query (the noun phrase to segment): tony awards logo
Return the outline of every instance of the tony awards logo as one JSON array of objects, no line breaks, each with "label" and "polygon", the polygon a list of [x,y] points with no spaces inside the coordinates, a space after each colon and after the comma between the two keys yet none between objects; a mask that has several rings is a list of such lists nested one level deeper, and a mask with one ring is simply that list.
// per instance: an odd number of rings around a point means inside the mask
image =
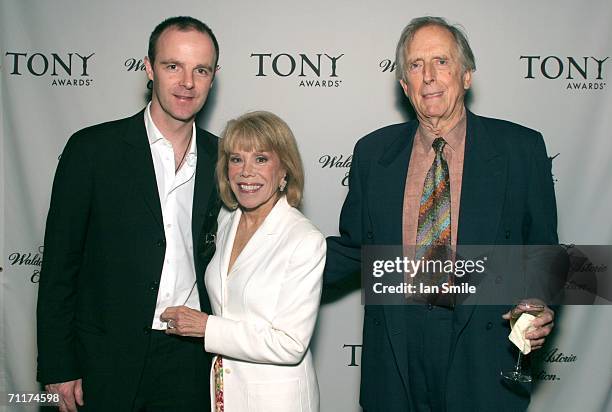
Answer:
[{"label": "tony awards logo", "polygon": [[342,79],[340,79],[340,61],[344,54],[340,53],[333,54],[327,53],[301,53],[293,54],[285,52],[281,53],[251,53],[250,57],[255,60],[256,66],[255,77],[261,77],[274,76],[282,78],[290,78],[295,79],[299,87],[310,88],[338,88],[342,83]]},{"label": "tony awards logo", "polygon": [[518,58],[524,63],[524,79],[534,79],[564,81],[565,89],[572,90],[580,90],[597,91],[605,89],[606,85],[605,78],[605,65],[610,57],[580,56],[559,56],[551,55],[547,56],[535,55],[523,55]]},{"label": "tony awards logo", "polygon": [[361,354],[362,344],[344,344],[343,347],[344,349],[348,349],[349,357],[348,364],[347,362],[346,366],[351,367],[359,366],[358,362],[361,356]]},{"label": "tony awards logo", "polygon": [[63,86],[78,87],[89,86],[94,82],[90,75],[92,58],[96,54],[92,52],[83,53],[79,52],[56,53],[6,51],[5,56],[5,60],[9,75],[14,76],[32,76],[42,78],[49,77],[51,81],[50,86]]}]

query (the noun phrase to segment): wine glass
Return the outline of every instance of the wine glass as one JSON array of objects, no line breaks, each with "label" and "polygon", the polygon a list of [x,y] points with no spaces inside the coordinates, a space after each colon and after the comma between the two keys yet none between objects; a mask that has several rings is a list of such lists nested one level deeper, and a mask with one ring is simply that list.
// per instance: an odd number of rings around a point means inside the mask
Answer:
[{"label": "wine glass", "polygon": [[[515,306],[511,311],[510,325],[512,329],[520,316],[525,312],[537,317],[543,313],[545,306],[542,304],[533,303],[522,301]],[[532,382],[532,378],[529,374],[522,372],[522,363],[523,351],[519,350],[518,358],[514,369],[509,371],[501,371],[501,376],[506,379],[517,382],[526,383]]]}]

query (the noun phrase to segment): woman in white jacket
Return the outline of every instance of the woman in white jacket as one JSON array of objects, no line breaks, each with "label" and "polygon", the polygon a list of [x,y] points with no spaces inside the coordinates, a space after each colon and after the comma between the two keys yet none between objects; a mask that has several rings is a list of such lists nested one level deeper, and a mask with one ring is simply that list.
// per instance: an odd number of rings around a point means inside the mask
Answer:
[{"label": "woman in white jacket", "polygon": [[303,187],[303,169],[294,136],[284,121],[270,112],[252,112],[229,122],[220,141],[217,171],[220,196],[228,210],[221,210],[216,243],[216,252],[206,271],[205,280],[213,311],[210,315],[185,307],[169,308],[161,316],[170,323],[168,332],[186,336],[204,336],[205,350],[216,354],[211,379],[211,394],[213,410],[230,412],[239,411],[299,411],[319,411],[319,395],[317,379],[309,346],[319,308],[323,268],[325,263],[325,237],[295,208],[300,204]]}]

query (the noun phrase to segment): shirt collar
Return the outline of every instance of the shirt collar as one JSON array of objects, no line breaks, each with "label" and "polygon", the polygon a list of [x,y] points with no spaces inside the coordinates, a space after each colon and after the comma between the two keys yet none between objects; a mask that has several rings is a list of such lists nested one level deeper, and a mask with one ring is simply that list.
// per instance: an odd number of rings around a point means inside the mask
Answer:
[{"label": "shirt collar", "polygon": [[145,126],[147,131],[147,135],[150,146],[151,145],[160,140],[166,140],[162,134],[154,123],[150,113],[151,101],[147,106],[144,114],[145,122]]},{"label": "shirt collar", "polygon": [[[147,133],[147,137],[150,145],[152,145],[161,140],[171,145],[169,141],[165,138],[161,132],[157,127],[154,122],[151,116],[150,109],[152,103],[150,101],[144,113],[145,125]],[[186,155],[187,159],[187,163],[192,163],[194,158],[197,154],[196,135],[196,128],[195,123],[192,126],[192,134],[191,145],[188,154]]]},{"label": "shirt collar", "polygon": [[419,145],[421,145],[423,151],[428,152],[429,150],[433,150],[432,145],[434,140],[438,137],[443,137],[446,142],[448,147],[454,151],[461,147],[464,142],[466,134],[466,128],[467,118],[466,114],[467,110],[464,109],[463,114],[458,123],[444,136],[438,136],[432,133],[425,128],[419,125],[416,135],[416,139]]}]

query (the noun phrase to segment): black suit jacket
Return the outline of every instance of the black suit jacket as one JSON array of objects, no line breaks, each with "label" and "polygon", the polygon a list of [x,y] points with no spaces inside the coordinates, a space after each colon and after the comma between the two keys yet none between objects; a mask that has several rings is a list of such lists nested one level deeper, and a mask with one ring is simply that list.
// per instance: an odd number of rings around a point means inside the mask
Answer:
[{"label": "black suit jacket", "polygon": [[[166,246],[161,209],[152,158],[144,122],[144,110],[132,117],[89,127],[74,134],[68,142],[61,156],[55,177],[45,235],[45,249],[39,286],[37,315],[38,337],[38,380],[43,383],[63,382],[83,377],[102,381],[112,379],[126,393],[133,396],[142,371],[156,300]],[[196,137],[198,155],[192,215],[192,228],[197,284],[202,310],[210,314],[210,306],[203,279],[205,268],[215,250],[211,234],[215,233],[219,204],[214,177],[214,170],[217,157],[217,138],[198,127]]]},{"label": "black suit jacket", "polygon": [[[541,135],[533,130],[505,121],[481,117],[468,112],[457,244],[496,245],[549,245],[558,243],[556,229],[556,207],[550,164]],[[419,122],[412,121],[379,129],[360,140],[355,147],[349,181],[349,191],[340,217],[340,236],[328,238],[327,260],[324,277],[326,284],[332,284],[360,272],[360,253],[362,245],[402,245],[402,213],[404,189],[413,140]],[[493,306],[459,306],[454,311],[453,332],[446,399],[447,411],[514,411],[526,409],[529,400],[527,388],[509,389],[504,386],[499,373],[503,369],[511,369],[518,353],[507,341],[508,325],[500,317],[506,309]],[[408,390],[411,378],[407,372],[406,338],[410,332],[406,326],[404,306],[366,306],[363,330],[362,364],[360,402],[366,411],[410,411],[412,402]]]}]

